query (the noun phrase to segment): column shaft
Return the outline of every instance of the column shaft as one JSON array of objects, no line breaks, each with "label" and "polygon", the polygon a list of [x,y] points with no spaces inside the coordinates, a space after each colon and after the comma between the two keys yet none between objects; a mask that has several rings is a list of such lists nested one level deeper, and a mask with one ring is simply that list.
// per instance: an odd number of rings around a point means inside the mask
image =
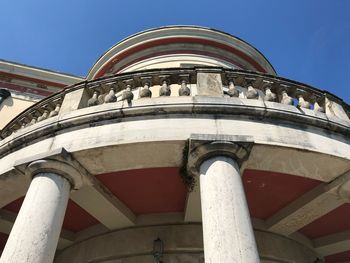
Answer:
[{"label": "column shaft", "polygon": [[245,196],[238,165],[234,160],[228,157],[218,156],[209,159],[203,162],[200,167],[200,183],[204,245],[205,263],[231,263],[235,262],[250,263],[255,263],[260,262]]},{"label": "column shaft", "polygon": [[69,197],[71,186],[67,179],[54,173],[39,173],[33,178],[19,213],[17,217],[1,257],[0,263],[16,263],[20,262],[35,263],[48,263],[53,261],[61,229]]}]

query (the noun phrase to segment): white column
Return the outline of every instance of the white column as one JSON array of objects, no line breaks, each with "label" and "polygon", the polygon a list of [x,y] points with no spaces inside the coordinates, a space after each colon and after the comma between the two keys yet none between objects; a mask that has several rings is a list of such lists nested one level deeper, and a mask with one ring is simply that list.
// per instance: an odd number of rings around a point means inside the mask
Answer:
[{"label": "white column", "polygon": [[238,165],[233,159],[223,156],[217,156],[209,159],[203,162],[200,167],[200,179],[202,214],[205,262],[207,263],[255,263],[260,262],[255,240],[245,196]]},{"label": "white column", "polygon": [[47,172],[43,172],[34,176],[19,213],[13,227],[1,257],[0,263],[17,263],[21,262],[32,263],[48,263],[53,261],[61,229],[69,197],[71,186],[68,180],[58,174]]}]

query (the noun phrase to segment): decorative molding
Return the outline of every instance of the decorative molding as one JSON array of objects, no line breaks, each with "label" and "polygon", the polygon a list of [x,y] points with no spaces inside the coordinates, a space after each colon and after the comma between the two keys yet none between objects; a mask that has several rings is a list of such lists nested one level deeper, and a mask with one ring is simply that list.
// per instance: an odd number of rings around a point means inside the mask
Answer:
[{"label": "decorative molding", "polygon": [[81,173],[74,168],[74,167],[67,163],[55,160],[49,159],[46,159],[42,160],[38,160],[31,163],[27,166],[25,171],[26,175],[34,177],[36,175],[40,173],[54,173],[64,177],[65,178],[71,183],[72,189],[76,190],[80,189],[83,185],[83,181]]},{"label": "decorative molding", "polygon": [[[89,80],[98,78],[106,74],[117,64],[120,66],[114,70],[119,71],[122,66],[121,64],[126,62],[131,57],[137,60],[141,57],[155,57],[152,50],[155,46],[159,51],[173,51],[185,45],[188,50],[192,45],[196,46],[195,51],[203,51],[203,46],[207,48],[204,49],[213,48],[214,54],[219,55],[225,52],[225,58],[233,58],[240,61],[240,64],[244,63],[246,69],[255,71],[266,72],[275,75],[276,73],[272,66],[260,52],[247,43],[235,37],[225,33],[208,28],[189,26],[169,26],[150,30],[138,33],[123,40],[112,47],[104,54],[99,59],[90,70],[87,76]],[[169,45],[174,47],[169,50]],[[200,48],[196,47],[200,44]],[[207,56],[212,57],[212,55]]]},{"label": "decorative molding", "polygon": [[84,178],[86,173],[85,169],[81,165],[77,165],[70,153],[63,148],[61,148],[42,154],[34,155],[30,158],[26,158],[15,161],[14,167],[22,172],[27,176],[32,177],[39,173],[51,172],[62,176],[66,178],[71,184],[73,190],[77,190],[81,188],[84,184],[89,184],[88,180]]},{"label": "decorative molding", "polygon": [[241,168],[242,163],[248,158],[253,145],[253,140],[248,136],[221,135],[215,134],[191,134],[190,139],[185,144],[183,151],[183,158],[180,173],[182,179],[188,191],[186,202],[184,220],[186,222],[201,222],[202,218],[199,183],[198,184],[200,166],[204,161],[212,157],[219,156],[226,156],[235,160]]},{"label": "decorative molding", "polygon": [[[244,161],[249,157],[250,152],[253,145],[253,141],[248,143],[247,140],[240,140],[239,136],[224,135],[208,134],[192,134],[189,140],[188,147],[188,156],[186,161],[187,162],[183,164],[186,169],[186,174],[182,174],[185,183],[186,182],[189,189],[192,190],[195,184],[194,178],[199,175],[199,168],[202,162],[214,156],[228,156],[236,161],[240,167]],[[188,179],[192,177],[192,181]]]}]

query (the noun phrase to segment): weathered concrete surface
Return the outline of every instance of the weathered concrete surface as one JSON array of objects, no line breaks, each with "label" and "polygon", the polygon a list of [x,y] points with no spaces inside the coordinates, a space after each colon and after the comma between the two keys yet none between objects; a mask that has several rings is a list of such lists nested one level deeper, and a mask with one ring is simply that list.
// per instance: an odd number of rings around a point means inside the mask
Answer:
[{"label": "weathered concrete surface", "polygon": [[109,229],[117,229],[125,227],[129,227],[134,225],[135,216],[130,210],[127,206],[126,206],[112,194],[95,185],[94,187],[86,186],[79,190],[72,193],[71,195],[71,199],[86,211]]},{"label": "weathered concrete surface", "polygon": [[80,90],[76,90],[65,95],[61,108],[59,113],[61,114],[73,111],[86,106],[84,103],[85,101],[86,103],[89,98],[89,95],[86,89],[78,89]]},{"label": "weathered concrete surface", "polygon": [[350,244],[350,232],[349,230],[347,231],[341,232],[321,237],[314,240],[313,241],[315,249],[317,252],[324,256],[341,253],[349,250]]},{"label": "weathered concrete surface", "polygon": [[26,192],[27,191],[31,181],[31,178],[30,178],[19,171],[12,167],[8,170],[7,171],[3,171],[3,173],[0,177],[0,207],[2,207],[16,199],[17,199],[23,196]]},{"label": "weathered concrete surface", "polygon": [[346,157],[345,159],[326,154],[322,154],[312,151],[297,149],[292,150],[293,148],[286,147],[270,144],[256,144],[252,149],[250,156],[246,163],[244,163],[243,169],[247,168],[252,169],[270,171],[275,171],[281,173],[296,175],[326,182],[329,182],[349,170],[349,161]]},{"label": "weathered concrete surface", "polygon": [[[0,232],[9,235],[11,231],[15,221],[17,214],[6,210],[1,208],[0,213]],[[61,230],[61,233],[60,238],[58,244],[58,249],[61,249],[70,245],[73,244],[75,237],[74,233],[71,232],[67,230]]]},{"label": "weathered concrete surface", "polygon": [[233,159],[223,156],[215,156],[203,162],[200,167],[200,184],[202,212],[203,232],[205,261],[211,263],[219,262],[224,263],[236,262],[249,263],[258,263],[259,259],[250,218],[247,204],[238,165]]},{"label": "weathered concrete surface", "polygon": [[319,185],[295,200],[284,207],[267,219],[265,223],[268,230],[285,235],[289,235],[293,233],[340,206],[349,200],[349,196],[348,192],[344,197],[344,192],[338,190],[345,188],[343,186],[348,184],[350,177],[350,171],[347,172],[338,176],[336,179],[329,183],[323,183]]},{"label": "weathered concrete surface", "polygon": [[195,177],[195,182],[196,182],[192,191],[188,192],[186,200],[185,212],[184,221],[187,222],[202,222],[202,217],[200,191],[199,177]]},{"label": "weathered concrete surface", "polygon": [[268,230],[285,235],[289,235],[295,232],[319,218],[330,212],[338,207],[343,204],[346,200],[341,200],[338,196],[319,190],[324,187],[321,184],[321,186],[307,193],[290,204],[274,214],[274,215],[267,219],[266,223]]},{"label": "weathered concrete surface", "polygon": [[[336,132],[313,126],[292,122],[292,117],[298,114],[288,111],[290,105],[283,105],[273,110],[285,114],[292,114],[289,122],[271,118],[261,119],[259,111],[268,112],[262,101],[233,98],[202,98],[178,97],[176,98],[161,98],[135,101],[134,107],[119,108],[123,104],[113,103],[82,109],[56,116],[24,129],[0,142],[0,150],[9,153],[0,159],[0,196],[0,207],[24,195],[29,180],[13,168],[16,160],[30,157],[34,154],[44,154],[61,147],[67,149],[92,175],[123,170],[156,167],[181,167],[183,158],[182,149],[192,134],[208,134],[229,135],[238,141],[250,141],[255,143],[249,158],[242,168],[248,168],[292,174],[328,182],[350,169],[350,138]],[[236,114],[248,111],[253,107],[259,116],[251,117]],[[149,110],[155,113],[158,107],[162,107],[159,115],[143,115]],[[46,129],[53,133],[48,137],[39,135]],[[211,114],[207,113],[208,108],[217,109]],[[54,127],[62,127],[60,131],[54,133]],[[202,108],[195,108],[197,102]],[[40,137],[32,141],[34,135]],[[233,110],[233,105],[238,112]],[[14,187],[8,187],[10,183]],[[171,111],[176,109],[176,113]]]},{"label": "weathered concrete surface", "polygon": [[[172,225],[146,226],[130,229],[126,229],[112,232],[84,240],[73,245],[58,253],[55,259],[54,263],[61,263],[72,262],[76,263],[91,262],[117,263],[121,262],[134,263],[139,262],[154,263],[154,259],[152,255],[153,245],[153,240],[158,237],[162,239],[164,243],[164,262],[183,263],[203,263],[204,256],[203,251],[202,228],[200,224],[174,224]],[[317,257],[317,253],[300,243],[285,237],[264,231],[256,230],[255,235],[257,243],[261,262],[265,263],[270,262],[294,262],[307,263],[314,262]]]},{"label": "weathered concrete surface", "polygon": [[260,231],[256,231],[255,235],[261,262],[288,262],[307,263],[314,262],[318,258],[322,258],[322,256],[318,256],[316,252],[300,243],[293,240],[279,235],[275,235],[268,232]]},{"label": "weathered concrete surface", "polygon": [[159,237],[164,243],[164,252],[167,253],[171,252],[175,256],[190,253],[203,253],[203,242],[201,232],[201,224],[195,225],[181,225],[159,226],[154,226],[121,230],[113,232],[100,236],[83,241],[66,249],[57,256],[55,262],[104,262],[110,260],[115,260],[123,258],[133,257],[139,255],[151,255],[153,251],[153,241]]},{"label": "weathered concrete surface", "polygon": [[220,74],[212,73],[200,73],[200,71],[197,75],[197,95],[204,96],[213,96],[213,97],[217,96],[222,97],[223,95],[222,83]]},{"label": "weathered concrete surface", "polygon": [[67,179],[59,175],[52,173],[40,173],[35,176],[32,181],[14,225],[1,257],[0,262],[5,263],[16,263],[20,262],[37,263],[45,263],[52,262],[54,257],[68,201],[71,186]]},{"label": "weathered concrete surface", "polygon": [[[15,160],[36,153],[43,153],[62,146],[74,154],[77,159],[85,157],[86,161],[82,160],[82,164],[93,174],[115,169],[133,169],[131,163],[137,164],[141,168],[146,163],[152,163],[155,167],[174,166],[180,166],[183,144],[193,133],[205,134],[229,134],[236,137],[239,141],[249,140],[262,145],[276,146],[270,149],[270,155],[263,151],[259,151],[261,156],[253,150],[252,154],[263,161],[256,162],[253,158],[249,164],[256,167],[276,166],[285,167],[285,171],[324,180],[330,180],[341,173],[337,167],[345,171],[350,155],[350,140],[336,134],[329,136],[325,130],[295,125],[294,127],[282,126],[277,122],[268,123],[261,121],[241,118],[237,119],[213,118],[187,118],[172,118],[168,118],[136,120],[124,122],[114,122],[98,123],[102,126],[80,126],[75,129],[70,129],[63,133],[59,133],[55,136],[30,145],[1,158],[0,170],[10,170]],[[152,158],[146,153],[151,150],[154,154],[161,153],[157,158]],[[316,162],[315,157],[319,157],[319,153],[323,153],[322,162]],[[116,154],[121,157],[112,162],[108,161]],[[124,148],[120,155],[116,153],[120,147]],[[333,167],[328,166],[326,161],[332,161]],[[293,158],[289,155],[294,148]],[[279,158],[285,155],[290,158]],[[145,144],[150,144],[146,149]],[[172,154],[167,157],[167,152]],[[284,164],[280,165],[281,160]]]},{"label": "weathered concrete surface", "polygon": [[[0,203],[1,207],[24,195],[31,180],[15,168],[17,159],[30,158],[37,154],[45,155],[58,148],[64,147],[85,168],[93,175],[124,170],[158,167],[182,167],[183,150],[187,140],[194,134],[224,135],[241,142],[249,141],[254,143],[250,156],[241,169],[256,169],[291,174],[329,182],[350,169],[350,139],[347,135],[347,121],[340,122],[338,117],[331,118],[325,115],[307,111],[302,111],[289,105],[269,103],[259,100],[250,100],[238,98],[198,97],[164,97],[133,101],[131,106],[121,102],[107,104],[66,112],[23,129],[0,141],[0,151],[3,156],[0,160]],[[199,222],[201,218],[199,211],[198,192],[194,191],[189,197],[196,201],[190,210],[185,211],[186,222]],[[114,222],[106,222],[110,229],[118,228],[122,225],[113,226]],[[81,200],[85,201],[85,208],[89,209],[89,203],[82,194]],[[90,206],[92,213],[99,213],[95,206]],[[193,212],[190,218],[188,212]]]},{"label": "weathered concrete surface", "polygon": [[349,118],[341,105],[337,103],[326,97],[326,112],[327,116],[332,117],[336,117],[343,120],[349,120]]},{"label": "weathered concrete surface", "polygon": [[[327,119],[313,116],[309,116],[304,112],[291,112],[286,108],[290,105],[279,105],[279,108],[268,108],[262,101],[233,98],[195,97],[180,97],[178,98],[158,98],[134,101],[131,107],[127,106],[122,103],[107,104],[60,114],[59,118],[55,117],[45,120],[34,125],[21,130],[1,141],[0,146],[0,151],[4,153],[8,149],[28,143],[48,132],[54,132],[56,128],[61,130],[60,134],[75,128],[91,127],[91,125],[101,125],[122,122],[126,125],[133,119],[128,117],[134,117],[139,116],[146,121],[155,114],[160,118],[168,119],[170,114],[177,116],[181,112],[189,117],[194,121],[198,118],[193,119],[193,113],[196,113],[196,118],[200,114],[208,119],[228,120],[234,125],[236,124],[232,120],[240,120],[242,115],[246,115],[248,119],[252,119],[249,115],[256,115],[257,126],[260,118],[266,116],[270,117],[263,123],[274,125],[276,131],[276,125],[283,129],[300,129],[318,133],[335,139],[339,138],[342,142],[347,138],[341,138],[339,134],[321,129],[321,130],[313,128],[318,125],[331,128],[330,123]],[[207,133],[209,134],[216,130],[214,125]],[[304,118],[304,124],[297,124],[299,119],[301,122]],[[207,114],[214,114],[210,119]],[[277,119],[283,117],[283,122]],[[273,117],[278,117],[274,122]],[[194,128],[193,133],[197,133]],[[281,106],[287,106],[282,109]],[[311,125],[305,125],[306,122]],[[298,137],[306,139],[307,137]],[[186,119],[185,115],[181,116]]]}]

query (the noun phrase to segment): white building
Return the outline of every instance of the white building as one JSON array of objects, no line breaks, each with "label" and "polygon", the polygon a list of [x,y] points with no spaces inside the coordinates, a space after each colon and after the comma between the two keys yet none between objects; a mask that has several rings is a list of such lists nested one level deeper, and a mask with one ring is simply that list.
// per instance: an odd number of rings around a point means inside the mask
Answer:
[{"label": "white building", "polygon": [[145,263],[152,262],[179,263],[285,262],[350,262],[350,119],[350,107],[338,97],[307,85],[278,76],[271,64],[259,51],[244,41],[223,32],[207,28],[188,26],[174,26],[148,30],[126,38],[104,53],[92,67],[86,78],[82,78],[5,61],[0,61],[0,232],[0,241],[4,247],[0,262],[61,263],[72,262]]}]

